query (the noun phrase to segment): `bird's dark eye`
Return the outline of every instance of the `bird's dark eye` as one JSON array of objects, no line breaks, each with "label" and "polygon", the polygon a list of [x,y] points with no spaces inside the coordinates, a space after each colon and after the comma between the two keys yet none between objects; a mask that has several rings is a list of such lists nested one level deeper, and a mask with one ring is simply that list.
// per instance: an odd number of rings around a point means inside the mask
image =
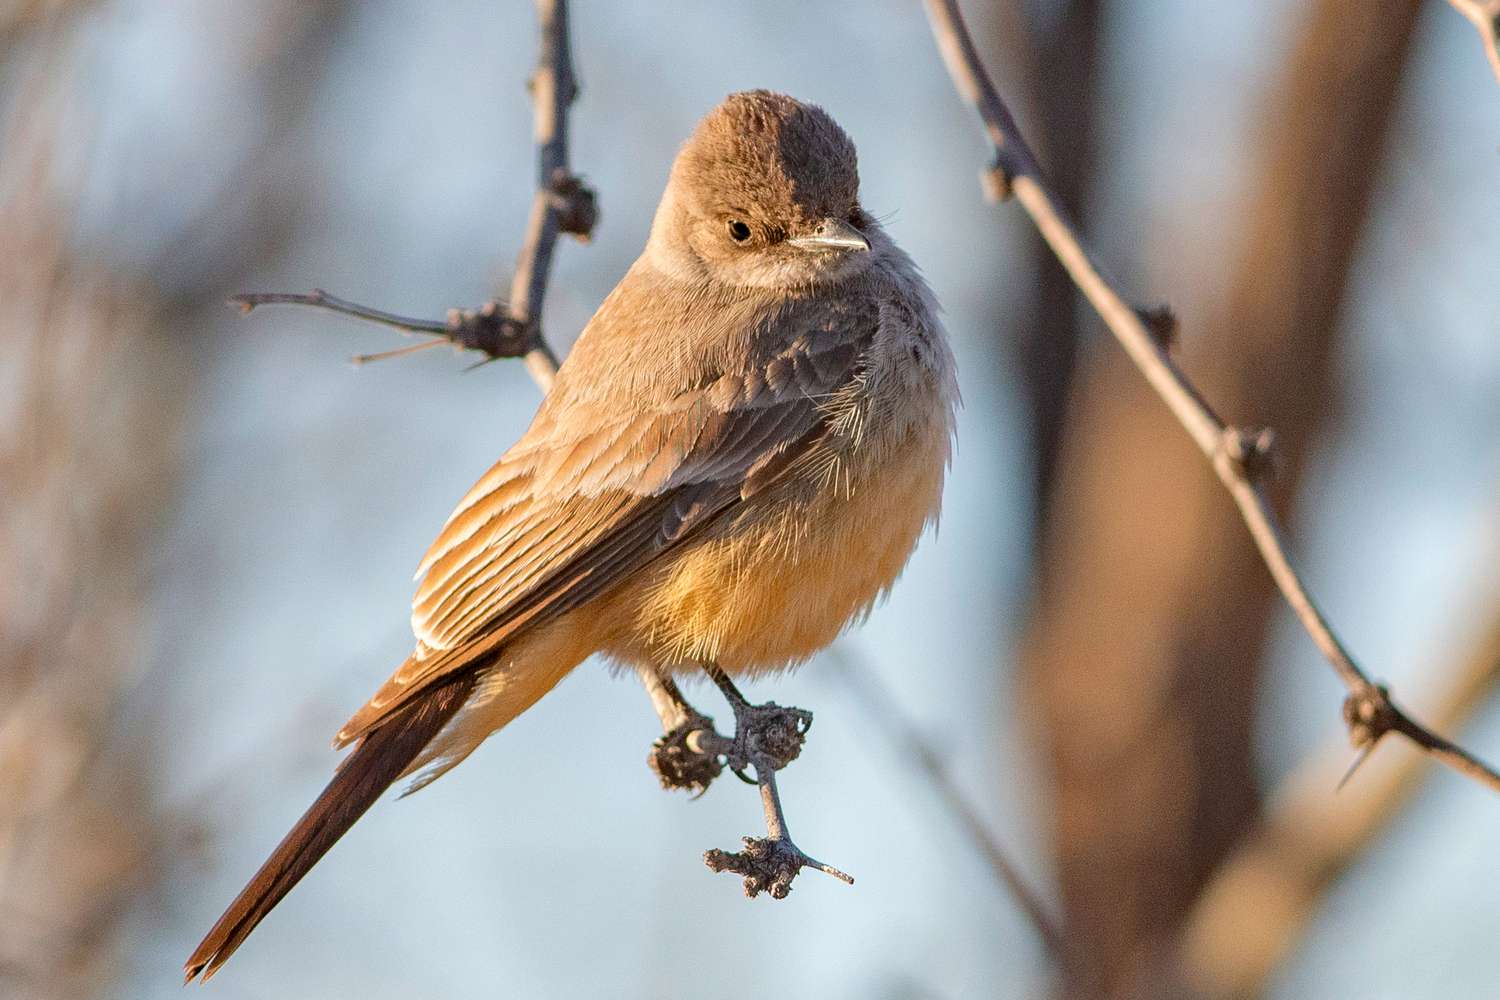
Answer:
[{"label": "bird's dark eye", "polygon": [[746,242],[751,237],[751,229],[745,222],[736,219],[728,221],[728,231],[730,236],[735,242],[740,243]]}]

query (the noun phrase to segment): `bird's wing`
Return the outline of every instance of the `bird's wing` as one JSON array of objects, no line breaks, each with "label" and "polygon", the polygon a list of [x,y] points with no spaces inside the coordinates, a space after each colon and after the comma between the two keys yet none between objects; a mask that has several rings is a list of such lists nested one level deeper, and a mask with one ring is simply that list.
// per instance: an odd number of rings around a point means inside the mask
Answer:
[{"label": "bird's wing", "polygon": [[874,334],[873,324],[862,333],[799,336],[768,360],[746,371],[719,373],[664,401],[608,419],[594,403],[551,423],[576,429],[569,435],[555,430],[539,441],[529,434],[464,498],[423,560],[411,618],[420,648],[338,734],[339,746],[362,736],[413,695],[446,676],[480,662],[523,629],[581,605],[693,535],[702,526],[764,487],[824,432],[847,388],[859,378],[861,355]]}]

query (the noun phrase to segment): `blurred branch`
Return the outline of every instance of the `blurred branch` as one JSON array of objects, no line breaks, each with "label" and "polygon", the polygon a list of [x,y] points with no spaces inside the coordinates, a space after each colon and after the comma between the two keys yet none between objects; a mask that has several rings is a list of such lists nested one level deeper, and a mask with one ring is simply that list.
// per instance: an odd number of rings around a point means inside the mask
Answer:
[{"label": "blurred branch", "polygon": [[33,29],[15,38],[0,95],[0,227],[6,237],[0,266],[0,520],[0,747],[0,995],[21,1000],[77,1000],[103,994],[120,972],[120,931],[127,913],[160,876],[159,851],[170,835],[153,812],[150,740],[116,728],[140,666],[137,646],[149,620],[149,559],[179,468],[176,446],[191,374],[166,344],[155,288],[75,245],[79,175],[71,170],[70,154],[94,150],[83,112],[87,75],[79,55],[83,5],[33,13]]},{"label": "blurred branch", "polygon": [[[1100,138],[1100,80],[1103,74],[1102,41],[1111,6],[1107,0],[1067,0],[1051,4],[1000,4],[993,10],[999,55],[1023,81],[1038,131],[1034,136],[1041,152],[1055,167],[1051,180],[1062,205],[1075,218],[1081,213],[1095,178]],[[1034,229],[1026,241],[1031,275],[1023,301],[1003,308],[1002,341],[1012,347],[1012,357],[1028,407],[1032,458],[1032,561],[1041,562],[1044,552],[1082,348],[1093,328],[1085,323],[1075,285]]]},{"label": "blurred branch", "polygon": [[1498,81],[1500,78],[1500,0],[1449,0],[1450,4],[1473,24],[1480,36],[1487,57]]},{"label": "blurred branch", "polygon": [[[1379,755],[1366,766],[1359,783],[1335,797],[1328,793],[1346,767],[1346,751],[1335,744],[1315,753],[1294,770],[1271,799],[1265,819],[1219,869],[1184,926],[1175,958],[1177,976],[1196,994],[1210,998],[1260,995],[1270,975],[1292,950],[1332,882],[1348,869],[1416,792],[1424,773],[1421,755],[1398,751]],[[1435,723],[1458,730],[1500,686],[1500,608],[1498,604],[1485,630],[1438,697],[1431,715]]]},{"label": "blurred branch", "polygon": [[1049,909],[1025,880],[1020,871],[966,796],[950,776],[941,751],[922,733],[864,664],[857,663],[845,649],[836,645],[825,653],[825,658],[836,664],[840,677],[862,703],[867,714],[875,721],[877,730],[891,738],[924,775],[945,809],[960,827],[974,849],[984,860],[1003,888],[1012,895],[1038,935],[1050,957],[1057,961],[1063,953],[1063,933]]},{"label": "blurred branch", "polygon": [[1263,485],[1272,460],[1272,432],[1225,425],[1170,356],[1159,334],[1150,330],[1140,311],[1127,303],[1099,271],[1045,184],[1042,170],[982,66],[955,0],[926,0],[934,35],[949,71],[962,97],[978,111],[993,148],[994,160],[984,176],[991,197],[1015,196],[1075,281],[1143,375],[1203,453],[1235,503],[1273,579],[1304,628],[1348,690],[1343,713],[1354,746],[1364,752],[1390,732],[1403,736],[1436,760],[1500,792],[1500,774],[1466,750],[1421,726],[1394,703],[1385,687],[1371,680],[1340,642],[1291,563],[1280,527]]},{"label": "blurred branch", "polygon": [[[157,657],[143,657],[142,640],[160,609],[153,595],[162,574],[191,572],[170,558],[166,518],[180,498],[191,399],[204,367],[193,356],[194,314],[220,295],[219,275],[244,269],[283,245],[279,222],[293,216],[298,185],[264,192],[265,165],[280,162],[291,145],[270,133],[306,108],[348,4],[281,0],[254,5],[256,31],[240,34],[224,49],[208,36],[173,39],[152,55],[168,73],[176,53],[206,54],[253,137],[235,149],[213,211],[178,213],[184,164],[133,159],[135,146],[97,127],[133,103],[100,83],[118,74],[119,31],[96,31],[100,3],[31,3],[21,32],[0,33],[0,106],[0,226],[7,248],[0,260],[0,362],[7,389],[0,398],[0,563],[12,571],[0,578],[0,994],[13,1000],[114,995],[131,960],[120,946],[134,912],[158,901],[168,864],[202,842],[193,811],[164,808],[155,756],[164,732]],[[199,111],[176,91],[166,106],[174,122]],[[159,195],[173,204],[165,223],[140,205]],[[255,211],[233,216],[217,209],[237,200]]]}]

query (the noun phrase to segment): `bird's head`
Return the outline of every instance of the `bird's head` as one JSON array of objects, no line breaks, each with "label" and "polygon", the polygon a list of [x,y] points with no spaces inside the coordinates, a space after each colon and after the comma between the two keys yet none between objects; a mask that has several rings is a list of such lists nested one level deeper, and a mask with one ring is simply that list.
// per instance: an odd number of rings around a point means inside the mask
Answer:
[{"label": "bird's head", "polygon": [[879,238],[878,227],[860,208],[856,148],[844,132],[823,109],[781,94],[760,90],[732,94],[703,119],[676,159],[653,229],[649,253],[665,271],[739,286],[796,287],[840,280],[867,268]]}]

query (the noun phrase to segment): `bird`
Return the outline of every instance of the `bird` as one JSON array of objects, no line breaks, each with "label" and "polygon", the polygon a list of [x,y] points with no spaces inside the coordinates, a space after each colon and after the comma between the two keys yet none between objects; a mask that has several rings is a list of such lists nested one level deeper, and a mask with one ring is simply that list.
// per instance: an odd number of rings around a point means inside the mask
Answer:
[{"label": "bird", "polygon": [[584,328],[526,431],[461,499],[420,563],[411,612],[415,650],[336,734],[336,748],[352,747],[327,786],[211,929],[185,964],[187,979],[211,977],[286,894],[393,783],[413,776],[412,791],[445,774],[592,655],[668,679],[693,673],[754,678],[804,663],[887,594],[925,530],[935,524],[952,452],[958,393],[954,360],[933,293],[911,259],[861,204],[855,144],[824,109],[783,94],[755,89],[730,95],[701,120],[674,160],[643,251]]}]

